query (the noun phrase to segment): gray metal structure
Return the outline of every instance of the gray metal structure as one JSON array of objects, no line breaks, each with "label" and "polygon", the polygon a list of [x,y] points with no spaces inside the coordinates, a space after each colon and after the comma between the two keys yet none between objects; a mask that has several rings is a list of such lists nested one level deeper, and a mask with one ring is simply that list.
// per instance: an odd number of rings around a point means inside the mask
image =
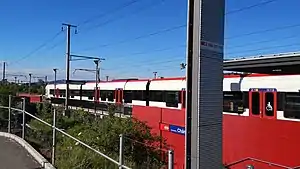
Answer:
[{"label": "gray metal structure", "polygon": [[214,168],[222,168],[222,109],[223,89],[222,85],[223,77],[223,55],[224,33],[225,0],[189,0],[188,9],[188,22],[187,27],[188,31],[187,50],[187,81],[186,134],[186,142],[185,146],[186,151],[185,168],[188,169],[194,169],[199,168],[203,169]]},{"label": "gray metal structure", "polygon": [[65,114],[68,109],[69,92],[69,82],[70,72],[69,74],[70,70],[70,54],[71,56],[70,52],[71,48],[70,50],[71,44],[70,46],[71,42],[71,27],[73,27],[77,28],[78,27],[70,24],[62,24],[62,25],[67,27],[66,40],[66,90],[65,97],[66,95],[65,104],[65,112],[64,112]]},{"label": "gray metal structure", "polygon": [[52,135],[52,150],[51,161],[53,165],[55,165],[55,161],[56,147],[56,128],[55,130],[56,124],[56,109],[54,109],[53,114],[53,120]]},{"label": "gray metal structure", "polygon": [[25,130],[26,128],[25,129],[26,125],[25,122],[26,124],[26,113],[25,115],[26,107],[25,109],[26,105],[26,101],[24,97],[23,99],[22,106],[23,111],[22,109],[22,117],[23,115],[22,122],[22,139],[25,139]]}]

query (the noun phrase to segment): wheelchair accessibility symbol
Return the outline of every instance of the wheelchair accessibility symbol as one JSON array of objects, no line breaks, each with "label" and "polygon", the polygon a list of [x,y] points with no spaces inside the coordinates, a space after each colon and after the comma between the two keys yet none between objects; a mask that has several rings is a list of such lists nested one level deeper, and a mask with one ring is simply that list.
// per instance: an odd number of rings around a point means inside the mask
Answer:
[{"label": "wheelchair accessibility symbol", "polygon": [[269,101],[266,107],[266,110],[269,111],[273,111],[273,108],[270,102]]}]

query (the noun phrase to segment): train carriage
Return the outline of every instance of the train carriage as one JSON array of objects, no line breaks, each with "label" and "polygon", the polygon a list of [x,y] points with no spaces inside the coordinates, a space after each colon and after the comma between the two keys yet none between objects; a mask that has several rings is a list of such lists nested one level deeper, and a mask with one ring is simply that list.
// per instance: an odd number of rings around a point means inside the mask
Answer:
[{"label": "train carriage", "polygon": [[[271,164],[278,164],[290,167],[300,165],[300,156],[298,156],[300,149],[297,145],[300,141],[299,133],[300,129],[300,75],[273,75],[251,74],[224,74],[223,87],[223,159],[225,164],[235,164],[230,168],[243,168],[247,165],[251,164],[260,168],[276,168],[276,166]],[[76,89],[81,91],[73,93],[82,94],[69,99],[77,99],[81,97],[86,101],[95,101],[95,98],[100,102],[117,103],[132,106],[132,110],[133,116],[143,121],[147,121],[152,128],[154,132],[166,138],[175,152],[175,158],[176,168],[183,168],[184,164],[184,150],[185,96],[185,89],[186,83],[185,78],[165,78],[163,79],[150,79],[138,80],[134,79],[110,81],[111,82],[100,82],[98,90],[95,90],[95,83],[87,83],[79,87],[79,85],[70,87],[70,92]],[[50,85],[46,87],[48,97],[56,97],[51,92],[54,87]],[[58,87],[60,92],[64,94],[65,84],[59,84]],[[175,128],[180,129],[181,133],[170,129]],[[95,96],[100,93],[98,99]],[[246,160],[251,158],[256,160]],[[65,96],[60,94],[59,97]]]}]

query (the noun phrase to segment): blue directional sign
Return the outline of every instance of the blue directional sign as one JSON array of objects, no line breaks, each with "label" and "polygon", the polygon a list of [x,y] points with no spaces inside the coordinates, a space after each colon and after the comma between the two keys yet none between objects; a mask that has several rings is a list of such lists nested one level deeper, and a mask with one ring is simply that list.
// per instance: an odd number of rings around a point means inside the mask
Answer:
[{"label": "blue directional sign", "polygon": [[183,127],[172,125],[170,125],[169,128],[170,132],[178,134],[185,135],[185,128]]}]

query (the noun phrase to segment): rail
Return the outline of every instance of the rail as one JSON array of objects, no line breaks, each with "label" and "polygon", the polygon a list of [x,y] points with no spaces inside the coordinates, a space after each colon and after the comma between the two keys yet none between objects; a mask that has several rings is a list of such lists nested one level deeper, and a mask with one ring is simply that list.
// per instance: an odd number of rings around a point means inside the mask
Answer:
[{"label": "rail", "polygon": [[274,163],[258,159],[250,157],[249,157],[242,159],[231,163],[225,166],[226,169],[230,169],[230,167],[241,163],[247,161],[251,160],[252,161],[261,163],[266,164],[270,166],[274,166],[279,167],[285,169],[300,169],[300,166],[292,167],[290,167]]},{"label": "rail", "polygon": [[[9,101],[8,106],[4,106],[0,105],[0,108],[4,109],[8,109],[8,133],[11,133],[11,120],[12,110],[23,113],[22,114],[22,139],[26,140],[25,139],[25,128],[27,125],[25,121],[25,115],[27,115],[48,126],[52,128],[52,135],[53,133],[52,140],[52,153],[51,157],[52,161],[52,164],[55,165],[56,137],[56,131],[57,131],[73,140],[92,151],[108,160],[117,165],[119,169],[131,169],[131,168],[124,165],[124,157],[123,146],[124,138],[123,134],[120,135],[119,142],[120,142],[119,146],[119,161],[115,160],[112,158],[99,151],[85,143],[73,136],[64,131],[63,130],[56,127],[56,110],[54,107],[53,116],[53,124],[48,123],[45,121],[41,119],[26,111],[25,112],[26,102],[24,98],[23,97],[22,104],[22,109],[14,108],[11,105],[11,95],[9,95]],[[173,169],[174,167],[174,154],[172,150],[168,150],[168,169]]]}]

